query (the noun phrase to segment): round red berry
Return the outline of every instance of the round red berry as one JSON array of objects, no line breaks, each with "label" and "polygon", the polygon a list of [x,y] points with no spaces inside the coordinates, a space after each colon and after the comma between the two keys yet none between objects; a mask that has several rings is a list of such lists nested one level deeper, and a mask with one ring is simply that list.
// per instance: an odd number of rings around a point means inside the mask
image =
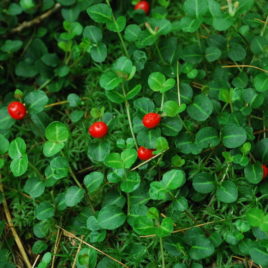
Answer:
[{"label": "round red berry", "polygon": [[150,10],[150,6],[148,2],[146,1],[141,1],[137,3],[134,8],[136,10],[142,10],[147,14],[148,14]]},{"label": "round red berry", "polygon": [[91,136],[95,138],[101,138],[105,136],[108,132],[108,126],[103,122],[101,121],[93,123],[89,128],[88,131]]},{"label": "round red berry", "polygon": [[153,157],[153,150],[151,149],[146,148],[142,146],[140,148],[139,146],[137,153],[138,151],[138,157],[139,159],[144,161],[149,159]]},{"label": "round red berry", "polygon": [[267,166],[263,164],[262,166],[263,172],[263,179],[267,177],[268,175],[268,167]]},{"label": "round red berry", "polygon": [[7,108],[9,115],[13,118],[17,120],[20,120],[24,118],[26,114],[26,108],[24,104],[20,102],[14,101],[9,104]]},{"label": "round red berry", "polygon": [[157,126],[157,124],[158,126],[161,120],[161,116],[159,114],[155,113],[149,113],[144,116],[142,121],[144,126],[147,128],[153,128]]}]

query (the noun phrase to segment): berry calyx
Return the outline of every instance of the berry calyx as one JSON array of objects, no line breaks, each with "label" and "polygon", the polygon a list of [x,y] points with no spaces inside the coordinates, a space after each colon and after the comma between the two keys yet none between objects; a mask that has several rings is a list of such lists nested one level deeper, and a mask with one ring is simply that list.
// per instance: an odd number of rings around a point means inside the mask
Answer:
[{"label": "berry calyx", "polygon": [[26,116],[26,112],[27,112],[26,108],[24,104],[20,102],[14,101],[9,104],[7,108],[9,114],[13,119],[17,120],[21,120]]},{"label": "berry calyx", "polygon": [[134,8],[136,10],[142,10],[147,14],[148,14],[150,10],[150,6],[148,2],[146,1],[141,1],[137,3]]},{"label": "berry calyx", "polygon": [[159,114],[155,113],[149,113],[144,116],[142,121],[144,126],[147,128],[153,128],[157,126],[157,124],[158,126],[161,120],[161,116]]},{"label": "berry calyx", "polygon": [[267,176],[268,178],[268,167],[267,166],[263,164],[262,166],[263,172],[263,178],[264,180]]},{"label": "berry calyx", "polygon": [[103,122],[101,121],[93,123],[90,127],[89,126],[88,132],[92,137],[97,138],[101,138],[105,136],[108,132],[108,126]]},{"label": "berry calyx", "polygon": [[138,151],[138,158],[143,161],[148,160],[153,157],[153,150],[151,149],[146,148],[142,146],[140,148],[139,146],[137,153]]}]

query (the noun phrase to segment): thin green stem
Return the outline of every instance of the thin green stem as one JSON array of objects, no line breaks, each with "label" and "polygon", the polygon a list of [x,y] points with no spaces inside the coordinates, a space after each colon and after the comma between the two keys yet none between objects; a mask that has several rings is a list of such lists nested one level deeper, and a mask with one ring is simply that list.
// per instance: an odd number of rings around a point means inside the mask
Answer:
[{"label": "thin green stem", "polygon": [[164,253],[163,244],[163,240],[160,236],[159,243],[160,241],[160,248],[161,256],[162,264],[162,268],[165,268],[165,260]]},{"label": "thin green stem", "polygon": [[[128,121],[130,129],[131,134],[133,139],[135,143],[136,148],[138,148],[137,140],[136,139],[133,128],[130,112],[129,106],[130,106],[127,100],[125,100],[125,105]],[[126,97],[126,93],[125,91],[124,84],[122,84],[122,89],[124,97]]]},{"label": "thin green stem", "polygon": [[155,44],[156,50],[162,64],[165,64],[165,62],[163,58],[159,48],[158,45],[159,44]]},{"label": "thin green stem", "polygon": [[161,105],[160,110],[162,113],[163,109],[165,97],[165,94],[163,93],[162,92]]},{"label": "thin green stem", "polygon": [[[121,43],[122,48],[123,48],[124,53],[128,58],[129,56],[128,52],[126,46],[126,45],[122,36],[118,29],[119,29],[118,23],[117,22],[113,14],[112,13],[112,18],[117,30],[117,33]],[[110,5],[110,4],[109,0],[106,0],[107,5],[111,6]]]},{"label": "thin green stem", "polygon": [[28,163],[29,165],[33,170],[34,172],[35,170],[35,173],[39,175],[39,177],[43,180],[45,180],[44,176],[43,176],[39,170],[29,161]]},{"label": "thin green stem", "polygon": [[263,28],[260,34],[260,36],[263,36],[265,32],[266,28],[268,24],[268,15],[267,15]]},{"label": "thin green stem", "polygon": [[179,107],[181,104],[181,99],[180,88],[180,84],[179,69],[179,61],[177,61],[176,70],[177,85],[178,100]]}]

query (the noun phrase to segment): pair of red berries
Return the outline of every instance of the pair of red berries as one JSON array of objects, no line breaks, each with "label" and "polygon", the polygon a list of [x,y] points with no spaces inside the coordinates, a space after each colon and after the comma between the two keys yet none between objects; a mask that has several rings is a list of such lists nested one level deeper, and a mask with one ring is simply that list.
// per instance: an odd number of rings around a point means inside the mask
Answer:
[{"label": "pair of red berries", "polygon": [[[108,132],[108,128],[107,124],[101,121],[93,123],[89,128],[88,131],[91,136],[95,138],[101,138],[105,136]],[[161,119],[160,115],[156,113],[149,113],[144,116],[142,121],[144,126],[147,128],[153,128],[160,124]],[[138,158],[141,160],[147,160],[153,157],[153,150],[142,146],[138,148]]]},{"label": "pair of red berries", "polygon": [[135,5],[134,9],[137,10],[142,10],[147,14],[148,14],[150,10],[150,6],[148,2],[146,1],[140,1]]},{"label": "pair of red berries", "polygon": [[27,112],[26,108],[24,104],[20,102],[14,101],[9,104],[7,108],[9,114],[12,118],[17,120],[21,120],[25,117]]}]

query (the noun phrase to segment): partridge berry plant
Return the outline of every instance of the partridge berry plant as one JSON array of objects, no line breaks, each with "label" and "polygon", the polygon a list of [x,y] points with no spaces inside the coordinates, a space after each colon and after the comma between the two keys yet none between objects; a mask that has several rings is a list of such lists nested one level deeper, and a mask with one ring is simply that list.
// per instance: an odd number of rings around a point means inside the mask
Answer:
[{"label": "partridge berry plant", "polygon": [[0,1],[0,212],[0,267],[39,267],[115,268],[119,267],[148,268],[268,267],[268,214],[267,210],[268,186],[268,153],[268,16],[268,2],[264,0],[185,0],[181,1],[157,0],[146,1],[130,0],[51,0],[43,1],[25,0],[15,1]]}]

